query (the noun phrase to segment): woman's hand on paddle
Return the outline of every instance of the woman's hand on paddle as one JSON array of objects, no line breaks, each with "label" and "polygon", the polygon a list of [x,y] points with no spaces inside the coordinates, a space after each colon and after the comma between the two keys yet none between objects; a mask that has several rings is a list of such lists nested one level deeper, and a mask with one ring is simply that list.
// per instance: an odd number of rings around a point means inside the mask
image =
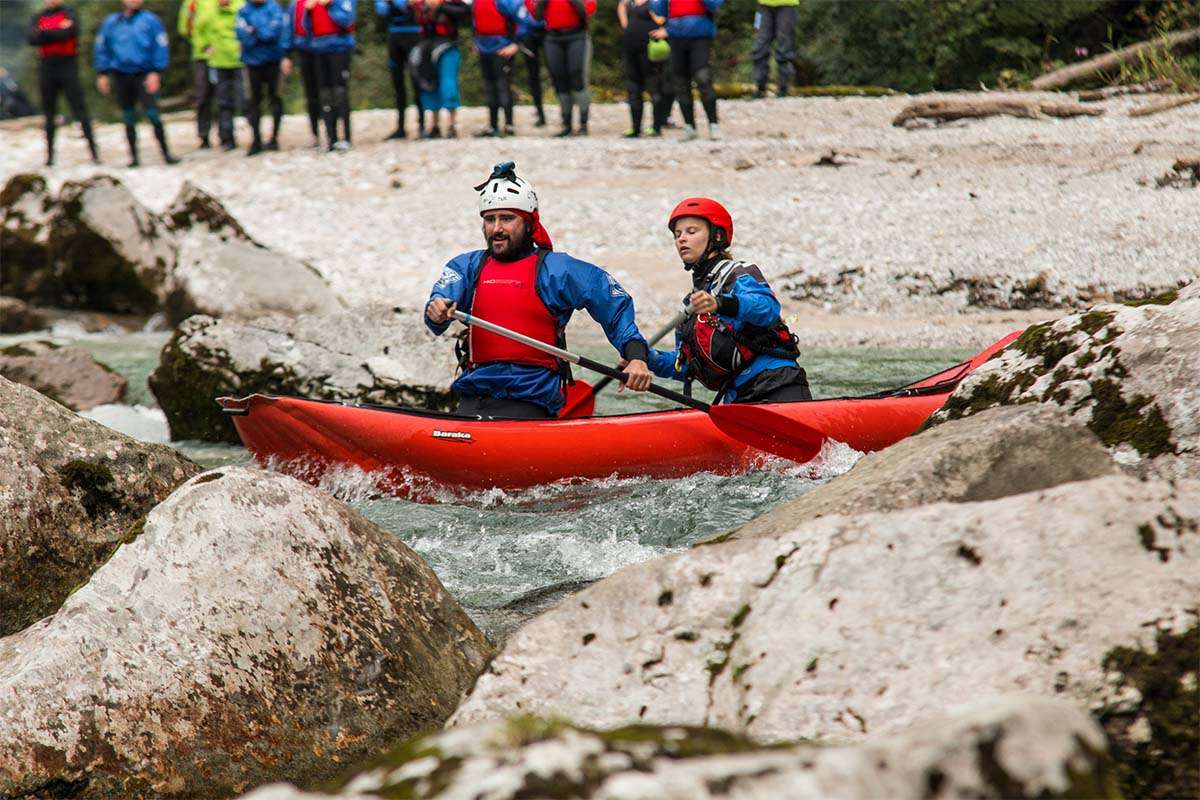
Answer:
[{"label": "woman's hand on paddle", "polygon": [[428,305],[426,309],[426,315],[429,320],[435,324],[442,324],[448,322],[453,319],[453,315],[456,308],[456,304],[443,298],[435,298]]},{"label": "woman's hand on paddle", "polygon": [[628,361],[622,358],[618,365],[625,373],[627,377],[618,391],[623,391],[625,387],[635,391],[645,391],[651,384],[653,377],[645,361],[639,360]]},{"label": "woman's hand on paddle", "polygon": [[698,314],[710,313],[717,310],[717,302],[715,297],[709,293],[704,291],[698,291],[691,294],[688,301],[693,313]]}]

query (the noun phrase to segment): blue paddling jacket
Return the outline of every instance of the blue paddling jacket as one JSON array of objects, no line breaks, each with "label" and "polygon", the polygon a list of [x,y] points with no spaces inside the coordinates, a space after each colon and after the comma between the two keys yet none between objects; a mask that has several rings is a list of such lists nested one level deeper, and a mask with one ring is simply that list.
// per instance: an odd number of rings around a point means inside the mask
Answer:
[{"label": "blue paddling jacket", "polygon": [[523,0],[494,0],[496,9],[499,13],[509,24],[511,35],[481,35],[477,32],[475,38],[475,48],[481,54],[494,54],[513,43],[514,38],[523,38],[522,30],[527,29],[534,20],[532,16],[527,10]]},{"label": "blue paddling jacket", "polygon": [[[636,326],[633,300],[616,279],[600,267],[559,252],[548,252],[536,280],[536,292],[564,329],[575,310],[585,310],[603,329],[610,343],[627,359],[645,359],[647,350],[646,342]],[[461,396],[487,396],[532,402],[557,415],[564,403],[561,375],[539,366],[498,362],[467,369],[453,382],[452,389]],[[470,313],[476,283],[487,253],[483,249],[459,255],[447,263],[432,290],[428,302],[441,298],[456,303],[459,310]],[[439,336],[448,329],[450,323],[435,324],[425,317],[426,326]]]},{"label": "blue paddling jacket", "polygon": [[669,39],[710,39],[715,38],[717,31],[714,15],[723,4],[723,0],[651,0],[650,11],[657,16],[667,18],[666,29]]},{"label": "blue paddling jacket", "polygon": [[414,34],[419,33],[420,27],[416,21],[408,0],[375,0],[374,6],[377,17],[387,19],[387,30],[388,34],[399,33],[409,33]]},{"label": "blue paddling jacket", "polygon": [[311,11],[304,9],[303,0],[292,0],[289,13],[289,25],[291,29],[291,44],[295,49],[316,54],[342,53],[354,50],[355,46],[354,28],[357,12],[357,0],[333,0],[326,6],[319,6]]},{"label": "blue paddling jacket", "polygon": [[168,36],[161,19],[151,11],[141,9],[128,15],[122,12],[116,12],[108,16],[102,23],[94,45],[94,68],[97,73],[115,72],[133,74],[164,71],[168,62]]},{"label": "blue paddling jacket", "polygon": [[280,61],[291,47],[291,31],[286,12],[275,0],[267,0],[263,3],[246,2],[238,12],[236,34],[241,46],[241,61],[248,66],[258,66]]},{"label": "blue paddling jacket", "polygon": [[[741,274],[717,296],[718,303],[717,316],[738,331],[749,325],[767,328],[780,318],[781,306],[770,286],[750,275]],[[739,389],[764,371],[785,367],[798,367],[797,360],[768,354],[758,354],[735,375],[730,385],[716,400],[721,403],[730,402],[735,398]],[[675,350],[669,351],[650,349],[647,365],[656,376],[681,380],[688,379],[688,364],[681,356],[681,336],[677,329]]]}]

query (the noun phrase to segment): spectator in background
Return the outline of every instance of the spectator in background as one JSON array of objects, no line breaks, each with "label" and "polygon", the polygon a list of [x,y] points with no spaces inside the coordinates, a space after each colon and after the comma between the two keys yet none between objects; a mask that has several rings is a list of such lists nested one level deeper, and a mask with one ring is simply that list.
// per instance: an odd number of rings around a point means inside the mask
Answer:
[{"label": "spectator in background", "polygon": [[670,109],[671,95],[663,92],[666,74],[665,61],[651,61],[651,49],[658,51],[665,49],[669,58],[669,46],[665,40],[664,18],[655,16],[650,10],[650,0],[620,0],[617,7],[618,20],[622,29],[621,48],[632,126],[623,134],[627,138],[639,137],[644,132],[642,127],[644,114],[643,93],[648,91],[651,96],[653,127],[645,131],[648,135],[659,136]]},{"label": "spectator in background", "polygon": [[218,116],[218,136],[223,150],[230,151],[236,148],[234,121],[244,105],[241,48],[237,34],[238,14],[245,0],[216,0],[201,6],[198,10],[194,28],[199,39],[204,42],[204,50],[209,69],[209,80],[215,87]]},{"label": "spectator in background", "polygon": [[216,86],[209,80],[209,68],[204,50],[206,43],[197,38],[195,21],[203,6],[213,3],[216,0],[185,0],[181,3],[177,23],[177,31],[182,38],[189,42],[191,50],[193,81],[197,113],[197,133],[200,140],[200,148],[205,149],[211,147],[209,139],[212,121],[212,109]]},{"label": "spectator in background", "polygon": [[171,155],[157,104],[162,72],[168,63],[168,37],[160,17],[142,7],[144,0],[122,0],[122,10],[109,15],[102,23],[94,47],[94,69],[98,73],[97,88],[104,96],[115,90],[117,101],[122,110],[131,159],[129,166],[136,167],[140,165],[136,128],[137,118],[136,105],[140,103],[152,125],[166,164],[178,164],[178,159]]},{"label": "spectator in background", "polygon": [[[479,56],[489,111],[489,127],[476,135],[482,137],[494,137],[514,134],[511,78],[513,59],[519,49],[514,40],[520,19],[529,15],[522,0],[474,0],[472,7],[476,49]],[[504,129],[499,128],[499,115],[502,110],[504,115]]]},{"label": "spectator in background", "polygon": [[[246,66],[250,89],[250,102],[247,115],[252,130],[253,140],[247,154],[252,157],[265,150],[278,150],[278,137],[284,107],[279,91],[282,60],[290,44],[290,29],[286,12],[275,0],[250,0],[239,10],[236,33],[241,47],[241,59]],[[261,107],[264,99],[268,99],[273,119],[271,139],[264,146],[261,135]]]},{"label": "spectator in background", "polygon": [[753,75],[756,86],[756,98],[765,97],[769,73],[770,53],[773,42],[777,67],[777,97],[786,96],[790,84],[794,77],[795,37],[799,0],[759,0],[755,21],[755,32],[752,51]]},{"label": "spectator in background", "polygon": [[39,79],[45,123],[47,150],[46,166],[53,166],[55,161],[55,141],[58,93],[64,92],[74,117],[79,121],[90,150],[93,163],[100,163],[99,154],[79,77],[77,61],[78,43],[78,23],[74,12],[63,5],[63,0],[45,0],[44,9],[33,17],[27,35],[28,42],[36,47],[39,61]]},{"label": "spectator in background", "polygon": [[[325,127],[329,151],[345,152],[351,148],[351,123],[349,89],[351,59],[355,46],[354,30],[357,11],[357,0],[297,0],[305,7],[299,18],[301,32],[315,57],[318,96]],[[341,121],[341,135],[337,132]]]},{"label": "spectator in background", "polygon": [[[288,25],[290,31],[289,38],[291,45],[289,52],[294,52],[298,60],[312,139],[312,147],[319,150],[322,146],[320,136],[321,107],[316,58],[305,21],[309,13],[309,0],[290,0]],[[290,72],[292,67],[292,59],[286,56],[280,68],[286,74]]]},{"label": "spectator in background", "polygon": [[460,105],[459,72],[461,57],[458,42],[458,28],[471,17],[471,6],[463,0],[411,0],[421,31],[421,41],[410,60],[421,90],[420,110],[431,113],[431,120],[425,138],[438,138],[442,136],[438,112],[447,111],[447,138],[457,138],[456,117]]},{"label": "spectator in background", "polygon": [[420,90],[409,68],[409,59],[414,48],[418,45],[420,29],[412,10],[409,0],[375,0],[375,10],[378,18],[385,21],[387,32],[388,64],[394,91],[398,117],[397,128],[387,139],[394,140],[406,138],[405,114],[407,103],[406,80],[412,83],[414,105],[418,112],[418,135],[424,134],[424,121],[419,104]]},{"label": "spectator in background", "polygon": [[578,135],[587,135],[590,100],[588,77],[592,48],[587,29],[589,19],[596,11],[596,0],[535,0],[535,18],[544,22],[546,29],[544,49],[546,60],[558,97],[562,118],[562,128],[558,137],[573,135],[572,106],[579,107],[579,122]]},{"label": "spectator in background", "polygon": [[651,11],[659,17],[667,17],[666,28],[671,50],[671,69],[674,79],[676,96],[685,124],[684,140],[693,140],[697,137],[692,89],[693,82],[698,89],[708,122],[710,138],[719,139],[716,96],[710,63],[712,44],[716,35],[715,14],[724,0],[651,0]]},{"label": "spectator in background", "polygon": [[523,0],[527,14],[518,25],[516,35],[519,48],[526,67],[531,99],[535,108],[536,116],[534,127],[540,128],[546,125],[541,77],[541,66],[545,34],[545,25],[534,17],[535,0]]}]

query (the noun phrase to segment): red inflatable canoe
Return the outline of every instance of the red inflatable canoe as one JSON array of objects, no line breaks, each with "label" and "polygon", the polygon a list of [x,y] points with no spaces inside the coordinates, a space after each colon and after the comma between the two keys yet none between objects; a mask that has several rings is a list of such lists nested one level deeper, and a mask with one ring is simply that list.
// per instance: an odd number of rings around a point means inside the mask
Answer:
[{"label": "red inflatable canoe", "polygon": [[[721,432],[703,411],[682,409],[597,417],[544,420],[477,420],[429,411],[255,394],[241,399],[218,398],[224,412],[230,415],[243,442],[260,463],[315,483],[332,469],[357,468],[369,473],[382,491],[416,500],[432,500],[437,490],[519,489],[569,479],[596,479],[610,476],[672,478],[704,471],[733,474],[762,463],[766,455]],[[805,424],[861,452],[880,450],[910,435],[940,406],[966,374],[1016,338],[1020,332],[1005,337],[968,361],[900,389],[871,396],[763,405],[776,413]]]}]

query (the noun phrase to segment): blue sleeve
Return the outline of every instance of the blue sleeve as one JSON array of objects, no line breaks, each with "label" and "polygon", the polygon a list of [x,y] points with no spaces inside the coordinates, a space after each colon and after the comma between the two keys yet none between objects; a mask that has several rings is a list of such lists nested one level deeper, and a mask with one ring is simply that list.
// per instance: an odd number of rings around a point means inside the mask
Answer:
[{"label": "blue sleeve", "polygon": [[[469,283],[467,279],[471,270],[471,254],[462,254],[449,261],[443,268],[440,276],[433,286],[425,308],[435,299],[440,298],[456,303],[461,309]],[[444,333],[450,325],[450,321],[440,324],[436,324],[430,321],[427,316],[423,316],[426,325],[436,336]]]},{"label": "blue sleeve", "polygon": [[108,17],[102,23],[94,44],[93,65],[96,73],[105,73],[110,71],[112,67],[112,61],[108,46],[112,17]]},{"label": "blue sleeve", "polygon": [[281,47],[285,55],[293,48],[293,40],[292,17],[281,7],[277,16],[281,30],[279,41]]},{"label": "blue sleeve", "polygon": [[253,45],[255,39],[250,30],[250,24],[245,11],[250,7],[247,5],[241,8],[238,12],[235,33],[244,55],[247,48]]},{"label": "blue sleeve", "polygon": [[391,11],[391,0],[375,0],[374,4],[375,14],[379,17],[383,18],[389,15]]},{"label": "blue sleeve", "polygon": [[661,17],[666,17],[668,12],[668,0],[651,0],[650,5],[650,11],[655,15]]},{"label": "blue sleeve", "polygon": [[713,14],[723,5],[723,0],[703,0],[703,4],[709,14]]},{"label": "blue sleeve", "polygon": [[527,11],[526,11],[523,0],[499,0],[497,6],[503,16],[514,24],[526,24]]},{"label": "blue sleeve", "polygon": [[550,254],[539,277],[538,291],[546,305],[557,314],[573,309],[586,310],[605,332],[607,338],[617,351],[623,355],[625,345],[633,339],[646,343],[636,325],[633,301],[626,290],[609,273],[594,265],[564,255]]},{"label": "blue sleeve", "polygon": [[[267,15],[266,24],[257,31],[256,35],[259,41],[269,44],[282,41],[283,38],[284,18],[280,13],[272,13]],[[278,10],[277,4],[275,9]]]},{"label": "blue sleeve", "polygon": [[770,287],[748,275],[741,275],[735,281],[731,291],[722,295],[733,295],[738,300],[738,312],[735,318],[738,322],[765,327],[771,324],[780,316],[781,306]]},{"label": "blue sleeve", "polygon": [[344,28],[347,28],[354,24],[356,17],[356,0],[333,0],[328,7],[330,18],[338,25]]},{"label": "blue sleeve", "polygon": [[676,370],[676,365],[679,361],[678,356],[678,350],[668,351],[651,348],[649,352],[648,368],[658,377],[679,380],[683,380],[686,374],[686,363],[682,370]]},{"label": "blue sleeve", "polygon": [[151,14],[149,25],[153,38],[151,63],[155,71],[161,73],[166,69],[169,57],[169,40],[165,27],[157,15]]}]

